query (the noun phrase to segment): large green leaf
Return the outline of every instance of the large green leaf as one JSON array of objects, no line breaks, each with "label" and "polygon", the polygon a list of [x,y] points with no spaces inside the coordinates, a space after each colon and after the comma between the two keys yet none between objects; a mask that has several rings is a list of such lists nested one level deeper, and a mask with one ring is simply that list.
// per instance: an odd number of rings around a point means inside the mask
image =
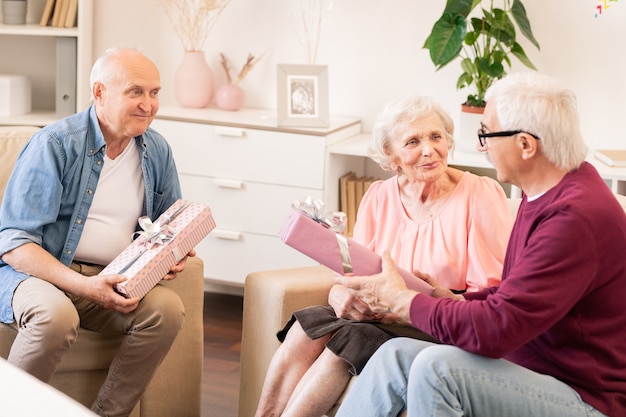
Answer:
[{"label": "large green leaf", "polygon": [[430,49],[430,42],[432,35],[431,33],[427,38],[422,47],[424,49]]},{"label": "large green leaf", "polygon": [[489,20],[491,20],[484,17],[482,18],[474,17],[470,19],[470,20],[472,27],[473,33],[474,31],[477,38],[480,34],[484,34],[489,32],[491,26],[490,25]]},{"label": "large green leaf", "polygon": [[526,54],[522,47],[518,43],[514,43],[516,44],[511,48],[511,53],[518,58],[520,62],[521,62],[529,68],[536,70],[536,68],[529,59]]},{"label": "large green leaf", "polygon": [[460,65],[461,65],[462,70],[471,77],[471,74],[474,74],[478,72],[477,68],[475,64],[471,59],[467,58],[466,58],[462,60]]},{"label": "large green leaf", "polygon": [[491,37],[498,42],[503,43],[508,46],[512,46],[515,41],[516,34],[515,27],[508,15],[503,9],[494,9],[492,14],[485,10],[484,9],[485,19],[489,25],[489,29],[485,35]]},{"label": "large green leaf", "polygon": [[428,40],[428,47],[430,51],[430,56],[432,61],[438,69],[446,65],[459,55],[466,32],[466,21],[464,17],[460,15],[452,15],[445,13],[435,24]]},{"label": "large green leaf", "polygon": [[458,89],[462,89],[472,84],[473,79],[471,75],[465,72],[464,73],[460,75],[457,81],[456,88]]},{"label": "large green leaf", "polygon": [[512,13],[515,20],[520,30],[529,41],[538,49],[540,49],[539,43],[535,38],[532,32],[531,26],[524,6],[520,0],[514,0],[512,8]]},{"label": "large green leaf", "polygon": [[477,4],[481,3],[481,0],[447,0],[445,9],[443,13],[449,13],[453,15],[462,15],[463,17],[467,17]]},{"label": "large green leaf", "polygon": [[482,58],[478,60],[478,68],[480,72],[484,74],[482,77],[501,78],[504,73],[504,68],[500,60],[494,60],[490,61],[490,60],[486,58]]},{"label": "large green leaf", "polygon": [[466,45],[471,46],[475,44],[479,38],[480,37],[480,33],[475,31],[468,31],[465,37],[464,41]]},{"label": "large green leaf", "polygon": [[[445,15],[451,16],[455,16],[459,15],[467,17],[473,8],[483,0],[447,0],[446,6],[441,16],[440,21]],[[433,26],[431,33],[428,37],[424,43],[423,48],[430,49],[430,44],[433,33],[435,26]]]}]

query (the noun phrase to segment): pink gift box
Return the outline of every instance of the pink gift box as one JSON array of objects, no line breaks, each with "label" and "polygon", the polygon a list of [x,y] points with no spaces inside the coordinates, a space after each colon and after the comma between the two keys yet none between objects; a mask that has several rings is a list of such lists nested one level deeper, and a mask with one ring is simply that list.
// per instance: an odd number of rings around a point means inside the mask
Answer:
[{"label": "pink gift box", "polygon": [[206,205],[179,199],[152,224],[160,226],[160,231],[155,231],[151,235],[150,231],[141,232],[139,236],[107,266],[101,271],[100,275],[111,274],[121,274],[127,277],[127,281],[117,284],[117,291],[128,298],[135,297],[143,298],[169,271],[171,267],[178,263],[182,259],[203,239],[216,227],[212,216],[210,208]]},{"label": "pink gift box", "polygon": [[[337,233],[299,212],[293,210],[280,232],[280,237],[285,243],[336,272],[343,275],[345,273],[342,259],[340,245],[337,238]],[[382,272],[382,260],[379,255],[349,238],[342,235],[341,237],[346,240],[352,268],[352,274],[358,276],[368,276]],[[398,268],[399,272],[410,289],[430,295],[433,289],[430,285],[405,270]]]}]

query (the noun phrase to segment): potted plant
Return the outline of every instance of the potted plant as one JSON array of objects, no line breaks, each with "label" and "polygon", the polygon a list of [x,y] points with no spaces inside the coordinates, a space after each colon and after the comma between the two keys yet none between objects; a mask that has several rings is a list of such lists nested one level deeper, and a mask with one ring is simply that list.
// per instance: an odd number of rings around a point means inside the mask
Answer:
[{"label": "potted plant", "polygon": [[[539,45],[532,32],[525,8],[521,0],[500,0],[501,7],[494,7],[494,0],[447,0],[443,13],[434,25],[423,47],[429,50],[431,59],[438,70],[457,58],[461,58],[461,72],[456,85],[457,89],[473,88],[463,105],[480,109],[484,108],[485,102],[484,97],[487,90],[494,81],[503,77],[511,66],[511,56],[515,57],[522,63],[532,69],[536,69],[517,40],[515,22],[521,33],[539,50]],[[482,15],[469,16],[481,4]]]}]

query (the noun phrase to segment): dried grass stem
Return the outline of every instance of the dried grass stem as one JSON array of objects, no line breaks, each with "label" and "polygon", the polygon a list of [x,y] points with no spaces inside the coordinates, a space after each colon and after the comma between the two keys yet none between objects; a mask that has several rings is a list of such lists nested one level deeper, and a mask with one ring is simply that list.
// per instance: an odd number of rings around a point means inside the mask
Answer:
[{"label": "dried grass stem", "polygon": [[252,69],[256,63],[258,63],[262,58],[264,54],[262,54],[258,57],[255,58],[251,53],[249,53],[245,63],[242,68],[237,77],[234,83],[230,74],[230,65],[227,59],[223,53],[220,53],[221,59],[221,64],[225,71],[228,83],[234,85],[238,85]]},{"label": "dried grass stem", "polygon": [[230,0],[160,0],[167,15],[173,26],[174,30],[182,44],[185,51],[201,51],[204,44],[213,25]]}]

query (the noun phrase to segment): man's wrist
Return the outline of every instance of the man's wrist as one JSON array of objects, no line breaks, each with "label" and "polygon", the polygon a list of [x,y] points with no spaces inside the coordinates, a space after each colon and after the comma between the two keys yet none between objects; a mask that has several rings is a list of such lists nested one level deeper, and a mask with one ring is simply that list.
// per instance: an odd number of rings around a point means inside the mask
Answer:
[{"label": "man's wrist", "polygon": [[392,313],[396,314],[399,318],[407,323],[411,323],[410,313],[411,307],[412,302],[415,296],[420,293],[416,291],[408,289],[406,289],[399,292],[392,307]]}]

